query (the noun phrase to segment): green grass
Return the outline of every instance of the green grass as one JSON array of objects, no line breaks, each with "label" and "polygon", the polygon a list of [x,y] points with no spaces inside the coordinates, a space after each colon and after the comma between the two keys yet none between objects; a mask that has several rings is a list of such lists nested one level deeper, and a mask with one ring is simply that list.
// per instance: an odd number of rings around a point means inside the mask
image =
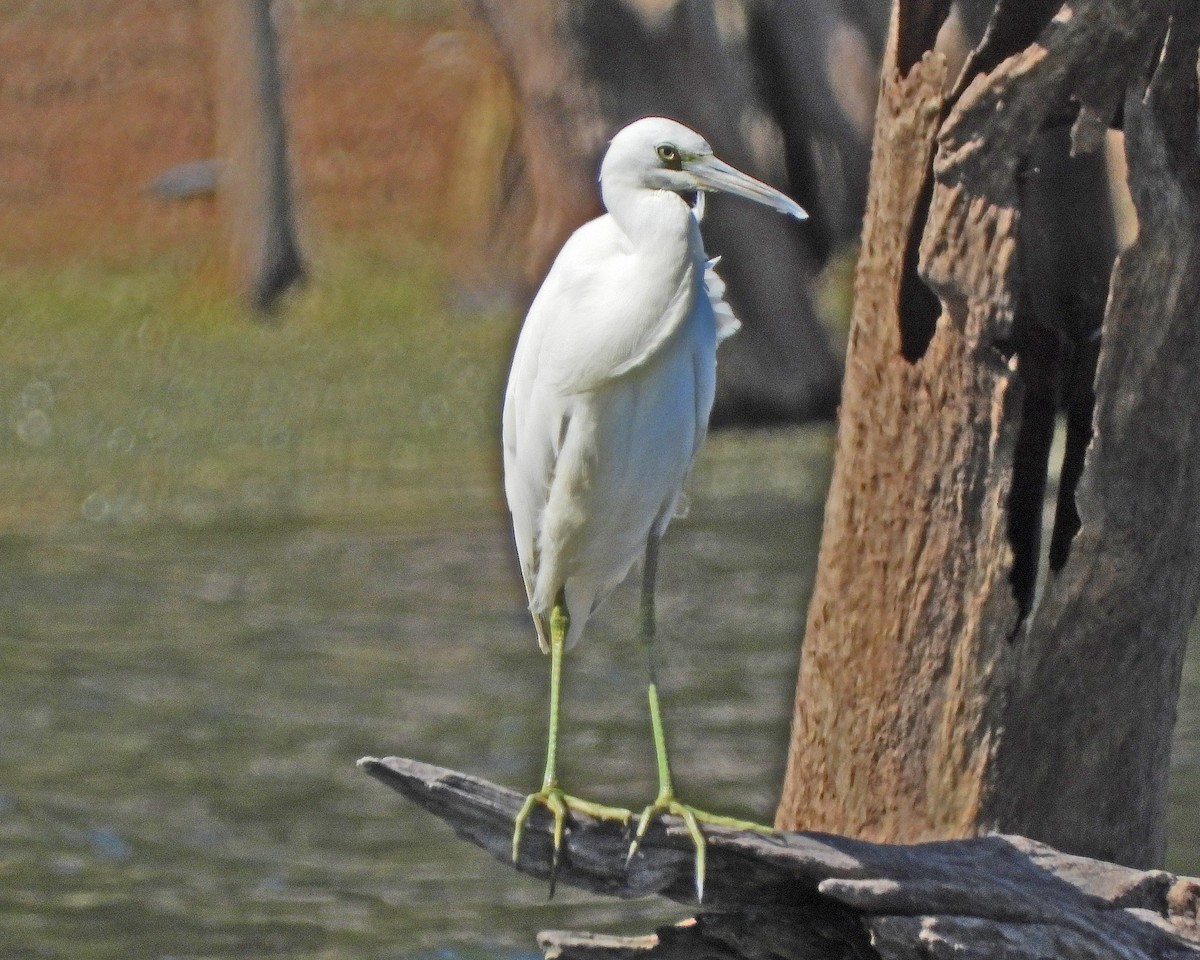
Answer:
[{"label": "green grass", "polygon": [[413,521],[494,505],[500,395],[517,318],[509,314],[459,314],[445,306],[445,276],[427,262],[350,248],[324,252],[322,271],[272,324],[257,323],[230,298],[197,285],[189,268],[169,262],[121,270],[96,266],[4,270],[0,278],[0,532],[71,523],[183,522],[201,524],[251,518],[401,516]]}]

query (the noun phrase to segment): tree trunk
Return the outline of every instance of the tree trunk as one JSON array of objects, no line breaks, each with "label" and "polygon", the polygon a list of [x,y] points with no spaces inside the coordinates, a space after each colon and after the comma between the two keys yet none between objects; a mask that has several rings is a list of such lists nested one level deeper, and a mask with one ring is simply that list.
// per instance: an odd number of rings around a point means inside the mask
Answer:
[{"label": "tree trunk", "polygon": [[[1190,433],[1200,413],[1200,157],[1196,152],[1199,7],[1185,0],[999,3],[982,41],[948,93],[943,58],[929,49],[949,9],[949,0],[899,0],[887,47],[835,465],[802,660],[787,778],[776,823],[895,842],[970,835],[993,829],[1022,833],[1067,851],[1138,867],[1156,866],[1163,857],[1166,773],[1186,635],[1200,599],[1200,455]],[[1032,230],[1048,205],[1067,202],[1038,178],[1043,165],[1084,163],[1074,155],[1095,152],[1113,118],[1122,119],[1139,235],[1108,275],[1104,222],[1089,236]],[[1036,596],[1049,428],[1059,403],[1067,408],[1069,437],[1044,589]],[[1075,286],[1056,308],[1042,263],[1047,256],[1085,265]],[[1097,287],[1108,292],[1100,327]]]},{"label": "tree trunk", "polygon": [[[538,281],[568,234],[600,211],[596,175],[599,158],[611,135],[624,124],[643,115],[666,114],[700,131],[726,160],[777,183],[786,174],[777,134],[757,93],[748,46],[745,10],[738,4],[715,5],[711,0],[682,0],[673,4],[611,0],[582,4],[553,0],[472,0],[475,9],[494,34],[505,57],[521,107],[520,147],[534,196],[535,216],[530,238],[529,277]],[[800,420],[832,413],[841,373],[808,295],[812,276],[828,240],[767,210],[735,201],[710,202],[704,230],[710,253],[722,255],[722,273],[745,329],[722,348],[715,419],[747,421]],[[814,187],[800,184],[801,200]]]},{"label": "tree trunk", "polygon": [[796,197],[813,217],[806,240],[821,260],[840,245],[855,243],[859,238],[865,204],[870,154],[871,118],[874,110],[880,51],[885,34],[868,14],[887,11],[887,0],[871,0],[863,6],[839,0],[761,0],[749,6],[749,49],[765,105],[782,132],[788,178]]},{"label": "tree trunk", "polygon": [[256,310],[269,311],[288,288],[303,279],[305,270],[296,232],[283,97],[283,77],[277,30],[273,21],[271,0],[224,0],[217,8],[218,151],[221,158],[220,193],[230,237],[232,266],[244,296]]}]

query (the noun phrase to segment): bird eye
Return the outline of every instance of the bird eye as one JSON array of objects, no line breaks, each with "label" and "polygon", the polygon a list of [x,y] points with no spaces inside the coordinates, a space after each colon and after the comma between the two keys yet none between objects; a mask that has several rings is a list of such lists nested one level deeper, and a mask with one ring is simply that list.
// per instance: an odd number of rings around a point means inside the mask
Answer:
[{"label": "bird eye", "polygon": [[656,152],[663,165],[668,169],[676,171],[682,171],[682,157],[677,147],[669,143],[659,144],[656,148]]}]

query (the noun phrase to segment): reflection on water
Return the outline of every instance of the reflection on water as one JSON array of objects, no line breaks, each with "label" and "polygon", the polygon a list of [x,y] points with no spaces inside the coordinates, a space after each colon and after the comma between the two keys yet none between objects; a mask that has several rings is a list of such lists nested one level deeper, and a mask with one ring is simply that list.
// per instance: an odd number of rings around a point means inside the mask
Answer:
[{"label": "reflection on water", "polygon": [[[613,905],[564,890],[548,905],[544,886],[494,863],[354,768],[363,754],[400,753],[478,773],[523,790],[535,786],[542,765],[546,661],[535,650],[503,517],[475,511],[437,529],[283,521],[196,528],[173,524],[82,527],[43,538],[0,538],[0,578],[5,594],[0,623],[0,914],[7,958],[256,957],[324,958],[534,956],[533,933],[545,927],[640,929],[683,914],[662,901]],[[716,438],[695,481],[691,515],[673,527],[664,546],[660,594],[666,707],[681,787],[699,805],[769,819],[781,778],[802,615],[815,557],[829,444],[825,432]],[[567,788],[599,800],[637,807],[654,793],[653,757],[633,627],[634,591],[619,592],[568,661],[561,771]],[[1174,783],[1172,865],[1200,873],[1200,845],[1194,827],[1200,783],[1200,675],[1192,656]],[[764,457],[792,469],[763,471]]]}]

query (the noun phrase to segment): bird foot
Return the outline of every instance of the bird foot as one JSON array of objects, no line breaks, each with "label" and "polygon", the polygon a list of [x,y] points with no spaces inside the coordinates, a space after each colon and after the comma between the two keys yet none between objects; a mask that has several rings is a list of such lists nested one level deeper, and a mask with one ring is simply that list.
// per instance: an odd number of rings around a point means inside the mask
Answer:
[{"label": "bird foot", "polygon": [[681,802],[671,793],[664,792],[643,810],[639,818],[639,824],[626,859],[627,864],[632,860],[640,843],[653,820],[664,815],[673,815],[682,819],[695,847],[695,886],[698,904],[703,901],[706,864],[706,842],[700,823],[766,833],[773,833],[773,828],[731,817],[710,813]]},{"label": "bird foot", "polygon": [[566,794],[557,784],[551,783],[543,786],[541,790],[527,796],[515,820],[512,847],[512,857],[514,864],[518,861],[521,842],[526,822],[534,809],[539,804],[548,808],[554,818],[552,865],[550,879],[550,897],[554,894],[560,860],[560,855],[568,811],[572,811],[603,820],[613,820],[625,825],[629,824],[633,815],[631,810],[599,804]]}]

